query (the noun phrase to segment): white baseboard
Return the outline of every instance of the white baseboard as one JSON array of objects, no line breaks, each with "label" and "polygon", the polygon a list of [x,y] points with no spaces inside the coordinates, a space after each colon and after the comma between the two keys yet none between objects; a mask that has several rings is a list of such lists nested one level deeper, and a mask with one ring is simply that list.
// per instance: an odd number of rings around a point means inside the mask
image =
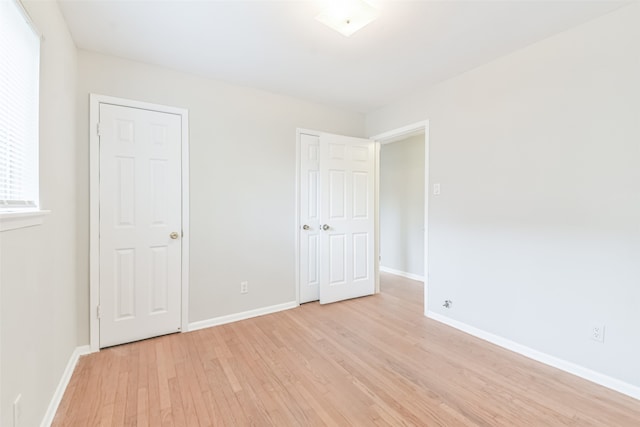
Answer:
[{"label": "white baseboard", "polygon": [[424,276],[419,275],[411,273],[405,272],[382,266],[380,266],[380,271],[396,275],[410,279],[418,281],[424,282]]},{"label": "white baseboard", "polygon": [[562,359],[555,357],[491,333],[482,330],[440,314],[430,311],[426,312],[427,317],[509,350],[517,353],[529,358],[572,374],[592,382],[614,390],[631,397],[640,400],[640,387],[625,382]]},{"label": "white baseboard", "polygon": [[44,417],[41,423],[41,427],[50,427],[52,423],[67,387],[71,378],[80,356],[91,353],[89,345],[87,345],[78,347],[75,349],[70,357],[60,380],[48,407]]},{"label": "white baseboard", "polygon": [[189,331],[197,330],[229,323],[247,319],[286,310],[298,307],[300,305],[295,301],[256,309],[238,313],[214,318],[206,320],[193,322],[188,324]]}]

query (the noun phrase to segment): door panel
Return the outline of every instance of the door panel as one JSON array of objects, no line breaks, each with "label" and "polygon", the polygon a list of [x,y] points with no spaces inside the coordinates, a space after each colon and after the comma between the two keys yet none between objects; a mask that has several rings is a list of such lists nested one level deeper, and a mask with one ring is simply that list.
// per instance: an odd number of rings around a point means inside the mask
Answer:
[{"label": "door panel", "polygon": [[[300,187],[301,191],[300,204],[300,230],[299,249],[300,269],[299,273],[300,287],[300,303],[319,300],[320,268],[320,174],[319,166],[320,144],[319,137],[315,136],[302,134],[300,138],[301,145],[300,154]],[[302,228],[306,225],[307,229]]]},{"label": "door panel", "polygon": [[328,220],[344,220],[346,217],[346,184],[346,175],[344,171],[338,170],[329,170],[328,173],[329,181],[327,198],[328,206],[328,213],[324,217]]},{"label": "door panel", "polygon": [[325,261],[328,271],[328,276],[321,284],[321,296],[323,285],[326,284],[332,286],[344,284],[346,280],[346,267],[347,261],[346,254],[346,240],[344,234],[333,233],[328,236],[327,254]]},{"label": "door panel", "polygon": [[150,298],[150,314],[166,313],[169,308],[168,302],[169,284],[169,278],[168,274],[169,268],[169,254],[166,246],[154,247],[150,248],[151,262]]},{"label": "door panel", "polygon": [[320,304],[328,303],[361,296],[370,295],[375,292],[374,269],[374,194],[375,146],[373,141],[323,133],[320,137],[320,155],[321,187],[324,182],[328,183],[328,191],[323,192],[321,198],[321,223],[327,225],[329,229],[321,231],[322,261],[320,292]]},{"label": "door panel", "polygon": [[[181,194],[181,118],[177,115],[101,103],[100,108],[100,260],[100,348],[179,331],[181,324]],[[177,240],[170,237],[172,232],[178,232]]]},{"label": "door panel", "polygon": [[369,211],[369,198],[368,189],[369,191],[368,181],[369,177],[367,173],[357,172],[353,172],[353,219],[359,219],[364,220],[368,219]]},{"label": "door panel", "polygon": [[353,233],[353,258],[354,262],[353,269],[353,276],[354,280],[366,280],[370,271],[369,238],[368,233]]},{"label": "door panel", "polygon": [[116,156],[117,177],[116,200],[115,198],[117,213],[115,226],[120,228],[131,227],[135,226],[135,217],[134,213],[135,199],[135,159],[132,157]]},{"label": "door panel", "polygon": [[116,304],[114,316],[114,320],[122,320],[135,317],[135,249],[115,249],[115,275],[114,279],[116,299]]}]

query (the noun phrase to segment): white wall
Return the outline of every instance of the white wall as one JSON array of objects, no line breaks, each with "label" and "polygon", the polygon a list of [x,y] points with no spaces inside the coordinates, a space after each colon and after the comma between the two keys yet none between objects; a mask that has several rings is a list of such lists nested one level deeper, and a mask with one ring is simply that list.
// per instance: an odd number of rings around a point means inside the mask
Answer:
[{"label": "white wall", "polygon": [[[367,116],[369,135],[428,118],[430,122],[430,181],[442,185],[442,195],[430,199],[429,226],[429,310],[636,386],[640,386],[638,327],[640,323],[640,53],[640,4],[636,3],[528,47]],[[590,340],[590,328],[594,322],[606,323],[605,344]],[[453,309],[447,310],[441,306],[444,299],[454,300]]]},{"label": "white wall", "polygon": [[424,184],[425,162],[425,135],[421,134],[388,144],[382,144],[380,152],[380,245],[381,267],[419,276],[424,275],[424,201],[425,191]]},{"label": "white wall", "polygon": [[[78,213],[82,230],[78,243],[82,254],[79,274],[83,281],[80,298],[79,315],[83,327],[78,337],[81,343],[88,343],[88,275],[87,270],[88,220],[88,96],[90,92],[180,107],[189,109],[190,129],[191,217],[190,322],[198,321],[288,302],[295,301],[294,226],[296,126],[355,136],[364,135],[364,115],[332,109],[283,96],[228,84],[162,68],[79,50],[78,123],[80,170],[77,190],[82,195]],[[245,280],[249,282],[249,293],[241,296],[238,285]]]},{"label": "white wall", "polygon": [[41,46],[40,128],[40,190],[42,207],[52,211],[43,225],[0,233],[0,284],[2,296],[0,312],[1,330],[1,367],[0,426],[12,426],[12,403],[18,394],[22,394],[22,413],[21,426],[34,426],[39,425],[71,354],[77,345],[76,328],[76,218],[75,214],[76,148],[76,49],[55,1],[26,1],[25,5],[35,24],[44,36]]}]

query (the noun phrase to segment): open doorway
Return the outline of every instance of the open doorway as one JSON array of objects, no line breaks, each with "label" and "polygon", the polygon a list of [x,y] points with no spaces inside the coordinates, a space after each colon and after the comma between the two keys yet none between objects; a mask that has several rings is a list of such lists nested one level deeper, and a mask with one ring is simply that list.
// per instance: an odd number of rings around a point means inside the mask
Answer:
[{"label": "open doorway", "polygon": [[380,149],[378,179],[378,247],[380,276],[382,284],[378,283],[378,292],[385,282],[396,277],[424,282],[424,310],[426,314],[428,282],[428,229],[429,143],[428,120],[384,133],[373,138],[380,143]]},{"label": "open doorway", "polygon": [[380,209],[379,213],[380,225],[380,271],[389,273],[424,282],[424,201],[425,197],[424,174],[425,166],[424,145],[424,132],[398,141],[381,145],[380,152],[380,184],[379,197]]}]

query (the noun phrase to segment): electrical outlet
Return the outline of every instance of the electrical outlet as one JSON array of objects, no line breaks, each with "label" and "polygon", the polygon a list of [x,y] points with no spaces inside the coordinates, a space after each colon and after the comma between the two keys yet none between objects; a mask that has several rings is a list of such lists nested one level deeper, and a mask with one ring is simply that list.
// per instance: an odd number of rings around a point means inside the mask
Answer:
[{"label": "electrical outlet", "polygon": [[598,342],[603,343],[604,343],[605,325],[603,324],[596,324],[592,326],[591,331],[591,339]]},{"label": "electrical outlet", "polygon": [[21,399],[21,394],[18,394],[13,403],[13,427],[20,427],[20,421],[22,416]]},{"label": "electrical outlet", "polygon": [[240,293],[242,294],[244,294],[248,293],[248,282],[246,281],[244,281],[240,283]]},{"label": "electrical outlet", "polygon": [[438,195],[440,195],[440,183],[435,183],[433,186],[433,194],[437,196]]}]

